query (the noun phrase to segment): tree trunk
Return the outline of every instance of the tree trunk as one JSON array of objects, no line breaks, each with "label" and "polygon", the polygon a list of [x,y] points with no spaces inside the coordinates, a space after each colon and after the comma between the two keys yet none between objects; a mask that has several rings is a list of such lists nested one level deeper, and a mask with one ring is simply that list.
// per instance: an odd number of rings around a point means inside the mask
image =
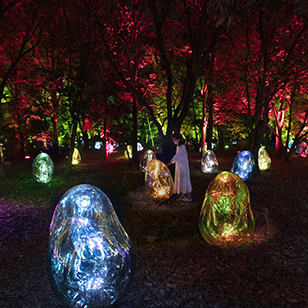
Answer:
[{"label": "tree trunk", "polygon": [[24,141],[25,143],[24,138],[24,132],[23,134],[22,129],[20,129],[19,132],[20,149],[20,158],[22,161],[25,157],[25,150]]},{"label": "tree trunk", "polygon": [[207,88],[207,84],[205,81],[205,84],[203,88],[201,89],[201,93],[203,106],[202,110],[203,114],[202,115],[203,119],[202,132],[202,143],[201,145],[202,149],[205,147],[206,143],[206,137],[207,123],[208,121],[206,111],[206,100]]},{"label": "tree trunk", "polygon": [[224,135],[220,125],[217,126],[218,138],[218,149],[222,151],[224,150]]},{"label": "tree trunk", "polygon": [[138,125],[138,121],[137,106],[136,95],[134,95],[133,102],[132,115],[133,113],[133,127],[131,133],[132,152],[132,159],[131,161],[133,165],[138,165],[139,163],[138,153],[137,148],[137,139]]},{"label": "tree trunk", "polygon": [[207,149],[212,149],[213,131],[213,79],[214,61],[214,57],[213,52],[209,57],[209,63],[208,84],[208,100],[207,98],[208,115],[207,128],[206,137]]},{"label": "tree trunk", "polygon": [[58,133],[58,128],[57,117],[52,116],[51,118],[53,129],[53,144],[52,146],[56,154],[60,153],[59,152],[59,148]]},{"label": "tree trunk", "polygon": [[4,164],[1,158],[0,161],[0,179],[4,179],[5,177],[4,169],[3,166]]},{"label": "tree trunk", "polygon": [[207,149],[212,149],[213,131],[213,99],[212,90],[212,86],[209,86],[208,89],[208,98],[207,102],[208,108],[208,119],[207,124],[206,139]]},{"label": "tree trunk", "polygon": [[75,146],[75,140],[77,128],[77,124],[78,124],[77,120],[74,120],[73,125],[72,132],[71,136],[70,145],[68,156],[68,160],[67,161],[65,173],[66,175],[70,175],[71,173],[72,159]]},{"label": "tree trunk", "polygon": [[82,132],[84,143],[84,150],[86,150],[86,152],[89,148],[89,139],[88,135],[87,130],[83,131]]}]

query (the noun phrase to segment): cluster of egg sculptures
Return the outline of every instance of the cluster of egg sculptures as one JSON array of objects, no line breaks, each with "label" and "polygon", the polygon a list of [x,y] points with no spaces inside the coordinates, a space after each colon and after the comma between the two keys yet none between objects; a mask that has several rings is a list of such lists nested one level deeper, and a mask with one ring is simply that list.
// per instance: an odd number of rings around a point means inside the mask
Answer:
[{"label": "cluster of egg sculptures", "polygon": [[201,168],[202,172],[207,173],[213,173],[218,171],[218,161],[216,157],[215,152],[212,150],[206,150],[202,157],[201,162]]},{"label": "cluster of egg sculptures", "polygon": [[232,165],[231,171],[236,174],[242,179],[247,182],[252,176],[254,172],[255,168],[255,163],[254,158],[251,152],[247,151],[241,151],[236,157]]},{"label": "cluster of egg sculptures", "polygon": [[303,158],[307,158],[308,154],[308,146],[306,142],[302,142],[297,146],[296,151],[296,153],[298,157]]},{"label": "cluster of egg sculptures", "polygon": [[155,159],[148,162],[145,172],[145,185],[148,196],[155,202],[163,202],[171,198],[173,194],[173,181],[172,176],[168,167],[162,162]]},{"label": "cluster of egg sculptures", "polygon": [[224,171],[217,175],[210,184],[207,189],[199,217],[199,229],[202,236],[209,244],[223,247],[238,246],[247,242],[251,237],[253,233],[255,225],[254,218],[250,206],[250,198],[249,191],[244,181],[239,176],[232,172]]},{"label": "cluster of egg sculptures", "polygon": [[53,162],[49,155],[46,153],[41,153],[37,155],[33,161],[32,166],[32,176],[33,178],[36,182],[45,184],[50,182],[53,178],[54,166]]},{"label": "cluster of egg sculptures", "polygon": [[48,268],[50,284],[57,297],[66,307],[79,308],[83,307],[92,308],[101,308],[108,307],[118,299],[126,292],[134,278],[136,263],[134,251],[130,240],[118,218],[110,201],[104,192],[92,185],[79,185],[70,189],[63,195],[54,212],[50,226],[48,249]]},{"label": "cluster of egg sculptures", "polygon": [[145,151],[142,155],[140,159],[140,167],[141,167],[144,172],[145,170],[147,166],[147,165],[151,160],[156,159],[156,157],[155,153],[151,150],[146,150],[148,151]]},{"label": "cluster of egg sculptures", "polygon": [[258,164],[259,170],[263,171],[269,169],[271,165],[271,159],[268,153],[265,148],[261,147],[258,152]]}]

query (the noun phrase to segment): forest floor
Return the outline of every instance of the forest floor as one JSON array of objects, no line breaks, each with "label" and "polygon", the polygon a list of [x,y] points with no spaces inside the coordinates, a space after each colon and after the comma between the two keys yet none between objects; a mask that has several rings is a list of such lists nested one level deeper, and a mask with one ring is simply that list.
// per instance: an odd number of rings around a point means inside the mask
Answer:
[{"label": "forest floor", "polygon": [[[125,158],[115,154],[107,161],[96,155],[87,155],[78,166],[73,166],[70,178],[64,176],[65,160],[55,161],[55,174],[51,183],[44,185],[36,184],[31,177],[31,162],[5,162],[4,167],[7,179],[0,183],[0,308],[55,308],[64,307],[55,296],[50,286],[47,265],[47,251],[49,228],[54,209],[63,194],[74,185],[83,184],[92,184],[103,190],[110,199],[119,217],[133,244],[137,262],[137,271],[131,287],[112,307],[119,308],[172,308],[176,307],[195,308],[259,308],[308,307],[308,160],[295,157],[290,164],[274,159],[270,169],[252,177],[247,183],[250,192],[251,206],[256,225],[251,241],[239,247],[233,248],[221,248],[209,245],[201,236],[198,226],[198,219],[205,192],[215,174],[205,174],[201,172],[200,161],[200,153],[190,151],[189,157],[193,190],[193,203],[181,204],[175,201],[175,196],[163,204],[156,204],[152,202],[139,202],[137,197],[143,198],[144,175],[140,168],[129,164]],[[221,171],[230,171],[236,152],[229,151],[216,153]]]}]

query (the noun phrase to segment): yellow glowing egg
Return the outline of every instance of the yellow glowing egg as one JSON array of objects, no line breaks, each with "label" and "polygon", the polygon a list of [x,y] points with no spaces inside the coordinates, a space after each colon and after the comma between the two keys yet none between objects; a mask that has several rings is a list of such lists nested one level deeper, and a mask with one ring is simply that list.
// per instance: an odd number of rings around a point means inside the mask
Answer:
[{"label": "yellow glowing egg", "polygon": [[201,210],[199,218],[199,228],[202,236],[209,244],[226,247],[229,246],[238,246],[247,242],[251,237],[253,233],[255,225],[254,218],[250,206],[250,198],[249,191],[244,181],[237,175],[235,173],[224,171],[217,175],[212,181],[208,187],[206,192],[205,197]]},{"label": "yellow glowing egg", "polygon": [[173,194],[173,181],[172,176],[168,167],[162,162],[155,159],[150,161],[147,165],[145,172],[145,184],[147,193],[152,200],[156,202],[163,202],[169,199]]},{"label": "yellow glowing egg", "polygon": [[72,160],[72,164],[75,165],[79,164],[80,160],[81,160],[81,156],[77,148],[74,148],[74,150]]},{"label": "yellow glowing egg", "polygon": [[258,152],[258,164],[259,168],[261,171],[266,170],[271,167],[271,159],[268,153],[265,148],[260,148]]},{"label": "yellow glowing egg", "polygon": [[129,159],[133,158],[132,157],[132,146],[131,145],[127,145],[126,148],[125,153],[125,157]]}]

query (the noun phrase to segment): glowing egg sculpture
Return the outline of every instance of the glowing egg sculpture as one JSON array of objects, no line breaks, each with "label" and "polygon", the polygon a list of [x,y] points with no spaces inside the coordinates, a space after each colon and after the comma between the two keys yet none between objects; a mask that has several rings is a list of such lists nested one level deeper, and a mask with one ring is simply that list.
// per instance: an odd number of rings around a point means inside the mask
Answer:
[{"label": "glowing egg sculpture", "polygon": [[236,174],[245,181],[248,181],[252,176],[254,172],[255,166],[255,162],[252,154],[248,151],[241,151],[236,157],[233,162],[231,171]]},{"label": "glowing egg sculpture", "polygon": [[172,176],[168,167],[162,162],[155,159],[150,161],[147,165],[145,173],[145,184],[146,190],[149,196],[153,201],[158,202],[163,202],[169,199],[173,194],[173,181]]},{"label": "glowing egg sculpture", "polygon": [[261,147],[258,152],[258,165],[260,170],[263,171],[269,169],[271,165],[271,159],[266,149]]},{"label": "glowing egg sculpture", "polygon": [[98,141],[96,141],[94,147],[94,148],[98,150],[101,149],[101,143]]},{"label": "glowing egg sculpture", "polygon": [[202,172],[207,173],[213,173],[218,171],[218,162],[214,151],[212,150],[207,150],[203,156],[201,160],[201,168]]},{"label": "glowing egg sculpture", "polygon": [[80,160],[81,160],[81,156],[77,148],[74,148],[72,160],[72,164],[75,165],[79,164]]},{"label": "glowing egg sculpture", "polygon": [[296,151],[296,153],[298,157],[303,158],[307,158],[308,154],[308,146],[306,142],[302,142],[297,146]]},{"label": "glowing egg sculpture", "polygon": [[32,166],[32,176],[35,181],[39,183],[49,183],[52,179],[53,178],[54,166],[53,162],[49,155],[46,153],[41,153],[37,155],[33,161]]},{"label": "glowing egg sculpture", "polygon": [[249,191],[244,181],[234,173],[225,171],[217,175],[212,181],[208,187],[206,192],[205,197],[201,210],[199,218],[199,229],[203,237],[209,244],[213,245],[226,247],[231,246],[238,246],[247,242],[252,236],[255,226],[254,218],[250,206],[250,198]]},{"label": "glowing egg sculpture", "polygon": [[136,262],[134,251],[129,238],[118,218],[110,201],[104,192],[92,185],[79,185],[70,189],[63,195],[54,212],[50,227],[48,247],[48,268],[50,284],[58,299],[67,307],[79,308],[84,307],[91,308],[108,307],[124,294],[130,286],[135,274]]},{"label": "glowing egg sculpture", "polygon": [[143,150],[143,147],[141,143],[139,142],[137,142],[137,150],[138,152]]},{"label": "glowing egg sculpture", "polygon": [[140,162],[140,166],[143,170],[144,172],[145,170],[147,165],[151,160],[156,159],[156,157],[155,153],[151,150],[148,150],[144,152],[141,157]]},{"label": "glowing egg sculpture", "polygon": [[132,146],[131,145],[127,145],[126,148],[125,153],[125,157],[129,159],[132,158]]}]

